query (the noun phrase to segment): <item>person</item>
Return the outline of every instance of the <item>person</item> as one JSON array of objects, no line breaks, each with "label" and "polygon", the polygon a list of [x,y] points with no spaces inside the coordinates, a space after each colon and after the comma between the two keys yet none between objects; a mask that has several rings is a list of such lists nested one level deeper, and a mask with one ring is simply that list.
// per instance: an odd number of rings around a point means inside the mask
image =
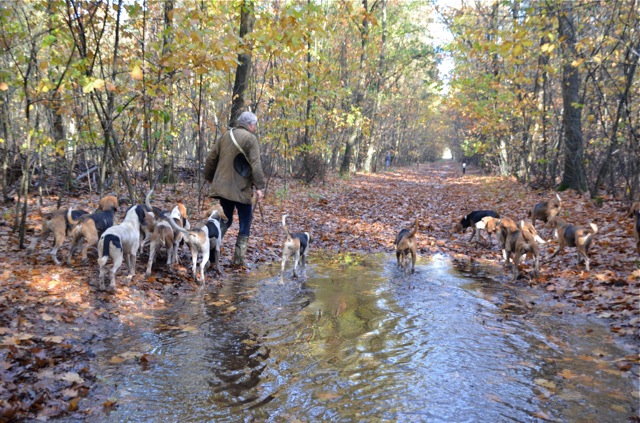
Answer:
[{"label": "person", "polygon": [[463,176],[466,172],[466,162],[464,162],[463,161],[462,168]]},{"label": "person", "polygon": [[391,154],[388,150],[385,160],[385,168],[389,169],[391,162]]},{"label": "person", "polygon": [[[255,134],[257,126],[257,116],[251,112],[245,111],[238,118],[236,128],[231,128],[216,142],[207,158],[204,171],[204,180],[211,183],[209,196],[218,199],[225,214],[229,220],[221,223],[221,239],[232,224],[234,210],[238,211],[239,230],[236,242],[233,261],[234,265],[246,266],[245,258],[253,215],[252,204],[253,189],[255,186],[256,204],[262,200],[265,184],[260,155],[260,145]],[[236,169],[234,162],[244,158],[237,155],[241,155],[246,158],[245,167],[250,167],[250,174],[243,176]]]}]

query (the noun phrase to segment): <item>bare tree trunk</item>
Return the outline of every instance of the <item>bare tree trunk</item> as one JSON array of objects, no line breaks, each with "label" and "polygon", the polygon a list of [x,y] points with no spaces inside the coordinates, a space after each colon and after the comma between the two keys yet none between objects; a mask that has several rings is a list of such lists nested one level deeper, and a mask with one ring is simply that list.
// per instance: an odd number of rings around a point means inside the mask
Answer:
[{"label": "bare tree trunk", "polygon": [[630,110],[630,105],[628,104],[629,94],[633,81],[639,58],[638,53],[640,50],[640,42],[635,47],[631,45],[627,49],[624,66],[625,84],[624,91],[619,95],[617,111],[609,139],[610,139],[609,145],[606,154],[606,156],[599,170],[596,181],[590,192],[592,197],[596,196],[598,188],[604,179],[608,171],[610,171],[614,153],[618,147],[618,128],[626,108],[626,110]]},{"label": "bare tree trunk", "polygon": [[[361,113],[360,109],[363,97],[362,91],[364,83],[365,74],[364,69],[369,30],[368,4],[368,0],[362,0],[362,10],[363,12],[362,25],[360,29],[361,39],[361,51],[358,76],[358,81],[354,93],[354,99],[353,106],[356,110],[356,112]],[[344,156],[339,171],[340,175],[344,175],[349,173],[353,157],[354,148],[361,134],[362,116],[360,113],[355,121],[351,134],[346,143]]]},{"label": "bare tree trunk", "polygon": [[558,11],[559,31],[563,55],[562,93],[563,97],[563,124],[565,140],[564,173],[560,188],[567,188],[582,192],[587,191],[587,184],[584,166],[584,150],[581,120],[580,87],[580,76],[577,68],[572,63],[577,57],[575,28],[572,13],[572,2],[563,2],[564,8]]},{"label": "bare tree trunk", "polygon": [[[235,126],[239,116],[244,110],[245,105],[244,94],[248,84],[250,76],[252,55],[250,46],[246,45],[241,53],[238,54],[238,65],[236,72],[232,98],[232,105],[229,123],[230,128]],[[239,36],[243,39],[248,34],[252,32],[255,19],[254,12],[254,5],[253,0],[243,0],[241,7],[241,19]]]},{"label": "bare tree trunk", "polygon": [[381,29],[382,29],[379,61],[375,85],[375,101],[371,121],[369,145],[364,165],[364,172],[371,172],[374,159],[379,147],[378,139],[376,136],[378,125],[380,102],[381,104],[382,91],[381,86],[384,75],[386,44],[387,18],[387,0],[382,0],[381,5],[381,12],[382,18]]}]

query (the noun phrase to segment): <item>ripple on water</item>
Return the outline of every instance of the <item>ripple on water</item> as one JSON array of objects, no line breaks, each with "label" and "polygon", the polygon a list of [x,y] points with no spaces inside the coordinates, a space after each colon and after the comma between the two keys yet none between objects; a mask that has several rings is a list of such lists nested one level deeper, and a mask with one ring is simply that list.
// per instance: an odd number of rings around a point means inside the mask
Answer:
[{"label": "ripple on water", "polygon": [[[276,265],[244,280],[229,280],[219,291],[200,291],[138,325],[136,333],[114,340],[100,356],[120,406],[109,416],[101,416],[106,421],[228,421],[247,420],[356,421],[530,421],[540,415],[563,421],[578,420],[593,411],[604,421],[625,420],[632,415],[634,383],[615,371],[614,358],[627,354],[612,344],[602,346],[603,329],[583,319],[565,320],[528,300],[529,293],[515,285],[498,283],[473,275],[459,275],[443,257],[419,262],[415,275],[402,275],[395,269],[395,256],[380,255],[359,257],[349,266],[336,259],[309,265],[304,279],[278,284]],[[137,363],[128,361],[119,366],[108,365],[110,356],[128,351],[152,354],[158,359],[144,372]],[[598,358],[591,353],[597,348],[602,353]]]}]

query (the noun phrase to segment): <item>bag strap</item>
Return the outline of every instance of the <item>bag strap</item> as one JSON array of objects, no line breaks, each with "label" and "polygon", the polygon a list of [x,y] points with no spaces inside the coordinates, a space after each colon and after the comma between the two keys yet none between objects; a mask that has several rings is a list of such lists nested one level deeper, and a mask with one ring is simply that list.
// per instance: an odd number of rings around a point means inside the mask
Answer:
[{"label": "bag strap", "polygon": [[235,145],[247,160],[248,161],[246,154],[242,148],[240,146],[236,140],[233,134],[233,129],[230,129],[230,135],[232,140]]}]

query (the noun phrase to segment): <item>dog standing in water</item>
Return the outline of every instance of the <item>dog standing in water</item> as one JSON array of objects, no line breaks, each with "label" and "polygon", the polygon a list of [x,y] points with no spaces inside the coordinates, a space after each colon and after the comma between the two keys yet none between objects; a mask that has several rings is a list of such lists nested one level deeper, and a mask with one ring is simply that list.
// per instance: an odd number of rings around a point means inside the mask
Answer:
[{"label": "dog standing in water", "polygon": [[411,230],[405,228],[400,231],[396,237],[394,244],[396,245],[396,249],[397,265],[406,273],[408,269],[408,265],[407,262],[410,255],[411,259],[411,273],[415,273],[415,265],[417,257],[417,243],[415,238],[418,228],[419,218],[416,216],[414,225]]},{"label": "dog standing in water", "polygon": [[307,232],[290,233],[290,232],[286,224],[287,213],[282,216],[282,225],[287,237],[283,245],[283,252],[281,266],[281,284],[283,281],[285,266],[288,259],[293,256],[294,258],[293,277],[298,278],[297,271],[299,261],[304,268],[306,265],[306,260],[308,253],[309,245],[312,240],[311,235]]}]

